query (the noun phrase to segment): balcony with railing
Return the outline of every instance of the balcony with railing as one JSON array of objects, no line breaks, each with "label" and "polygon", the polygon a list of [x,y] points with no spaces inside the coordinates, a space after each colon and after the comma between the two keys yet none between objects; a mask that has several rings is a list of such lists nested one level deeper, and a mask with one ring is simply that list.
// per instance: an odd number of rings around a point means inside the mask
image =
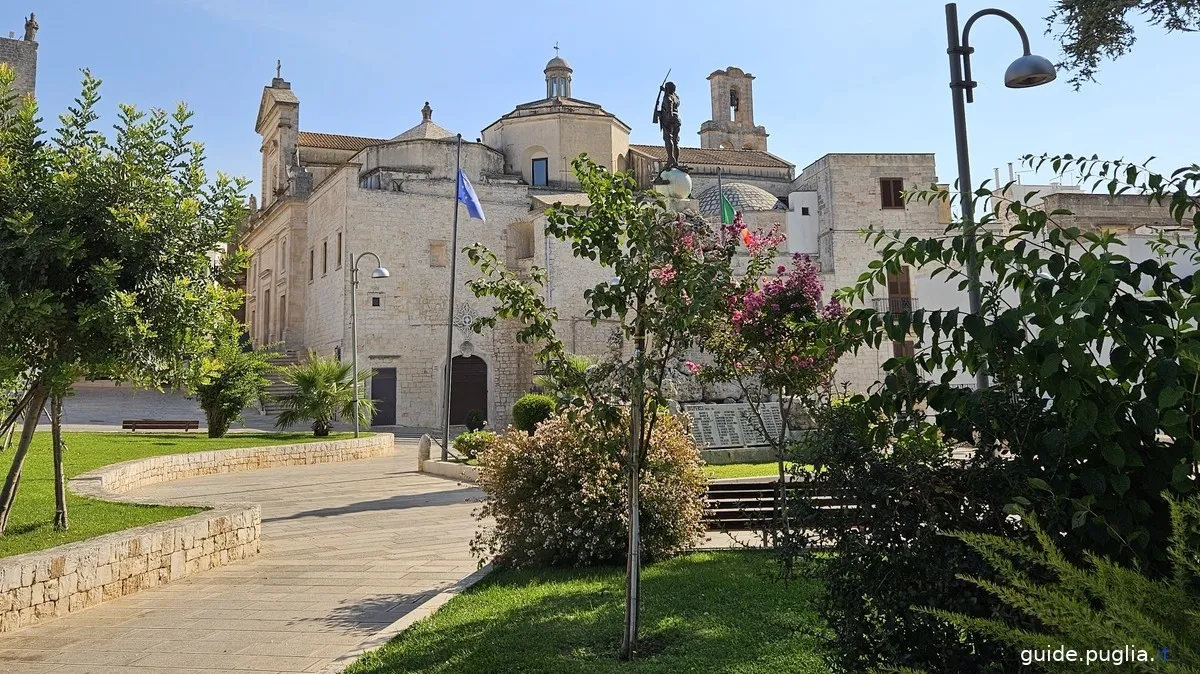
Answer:
[{"label": "balcony with railing", "polygon": [[872,301],[874,310],[880,313],[903,313],[915,311],[921,307],[917,298],[907,297],[886,297],[884,298],[873,298]]}]

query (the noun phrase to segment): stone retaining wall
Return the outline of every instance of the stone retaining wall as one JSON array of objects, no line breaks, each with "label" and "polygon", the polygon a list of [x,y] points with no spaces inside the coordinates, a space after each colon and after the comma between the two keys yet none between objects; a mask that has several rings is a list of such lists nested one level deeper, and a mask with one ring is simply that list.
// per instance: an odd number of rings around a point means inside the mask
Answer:
[{"label": "stone retaining wall", "polygon": [[395,452],[392,434],[379,434],[365,438],[150,457],[108,466],[73,478],[67,487],[80,496],[130,503],[212,506],[203,513],[110,534],[38,552],[0,558],[0,633],[18,629],[148,588],[164,584],[257,554],[260,548],[261,518],[258,504],[198,504],[184,500],[137,498],[124,492],[152,484],[196,476],[264,468],[336,462],[381,456]]}]

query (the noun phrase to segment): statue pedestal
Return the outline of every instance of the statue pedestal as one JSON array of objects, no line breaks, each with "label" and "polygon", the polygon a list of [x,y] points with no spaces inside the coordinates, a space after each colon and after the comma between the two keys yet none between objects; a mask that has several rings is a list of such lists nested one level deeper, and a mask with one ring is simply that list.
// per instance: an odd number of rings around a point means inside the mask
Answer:
[{"label": "statue pedestal", "polygon": [[699,214],[699,203],[698,199],[686,198],[681,199],[667,198],[667,207],[669,211],[677,213],[684,213],[689,212]]}]

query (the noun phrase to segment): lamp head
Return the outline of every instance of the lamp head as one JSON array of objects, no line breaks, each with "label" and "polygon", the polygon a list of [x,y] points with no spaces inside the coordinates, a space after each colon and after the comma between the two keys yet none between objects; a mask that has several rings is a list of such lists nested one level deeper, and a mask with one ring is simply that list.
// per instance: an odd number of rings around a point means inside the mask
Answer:
[{"label": "lamp head", "polygon": [[1005,85],[1010,88],[1027,88],[1041,85],[1053,81],[1056,77],[1056,72],[1052,63],[1047,59],[1037,55],[1025,54],[1013,62],[1007,69],[1004,77]]},{"label": "lamp head", "polygon": [[371,278],[376,279],[382,279],[390,277],[390,272],[386,268],[378,267],[373,270],[371,274]]}]

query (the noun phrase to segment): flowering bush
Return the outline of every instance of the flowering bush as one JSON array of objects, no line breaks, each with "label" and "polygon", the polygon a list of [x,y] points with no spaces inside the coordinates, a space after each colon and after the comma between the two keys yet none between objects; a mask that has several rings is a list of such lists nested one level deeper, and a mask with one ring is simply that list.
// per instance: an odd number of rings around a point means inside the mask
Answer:
[{"label": "flowering bush", "polygon": [[481,430],[470,431],[459,434],[453,441],[453,446],[454,450],[462,455],[464,459],[469,461],[477,458],[479,453],[496,439],[497,435],[491,431]]},{"label": "flowering bush", "polygon": [[[624,501],[627,477],[620,460],[621,447],[628,441],[628,428],[604,429],[581,414],[572,419],[562,413],[543,422],[532,436],[514,429],[498,437],[479,454],[480,484],[487,496],[478,519],[494,518],[494,524],[478,532],[472,545],[474,554],[510,566],[547,565],[585,566],[619,561],[625,554],[629,523]],[[695,443],[679,419],[660,412],[645,460],[639,489],[642,553],[651,559],[662,559],[692,547],[703,535],[701,520],[706,479]]]}]

